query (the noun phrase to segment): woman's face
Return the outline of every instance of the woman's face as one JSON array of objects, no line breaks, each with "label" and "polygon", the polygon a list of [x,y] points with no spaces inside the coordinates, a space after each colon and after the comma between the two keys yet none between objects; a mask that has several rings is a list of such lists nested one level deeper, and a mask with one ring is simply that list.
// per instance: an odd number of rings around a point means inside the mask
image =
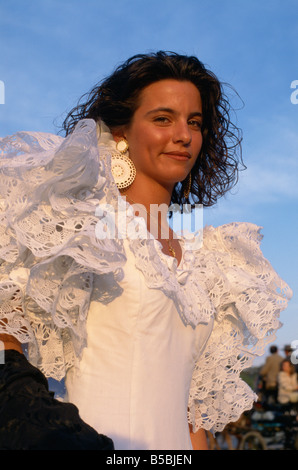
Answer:
[{"label": "woman's face", "polygon": [[129,144],[129,154],[136,167],[138,178],[152,179],[171,189],[177,182],[185,179],[194,165],[202,146],[202,138],[201,127],[203,118],[201,96],[195,85],[188,81],[179,81],[171,79],[166,79],[151,84],[142,91],[139,100],[139,105],[130,124],[123,133]]},{"label": "woman's face", "polygon": [[282,366],[284,372],[290,373],[291,371],[291,364],[289,362],[285,361]]}]

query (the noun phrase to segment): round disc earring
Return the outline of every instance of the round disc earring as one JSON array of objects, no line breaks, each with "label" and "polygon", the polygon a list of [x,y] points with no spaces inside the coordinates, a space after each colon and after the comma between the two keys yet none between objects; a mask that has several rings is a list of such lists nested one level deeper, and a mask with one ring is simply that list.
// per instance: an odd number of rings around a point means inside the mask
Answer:
[{"label": "round disc earring", "polygon": [[125,139],[121,139],[116,145],[117,153],[112,154],[111,168],[112,174],[116,184],[119,190],[125,189],[130,186],[133,182],[135,178],[136,174],[136,170],[134,164],[128,155],[128,150],[129,148],[128,143]]}]

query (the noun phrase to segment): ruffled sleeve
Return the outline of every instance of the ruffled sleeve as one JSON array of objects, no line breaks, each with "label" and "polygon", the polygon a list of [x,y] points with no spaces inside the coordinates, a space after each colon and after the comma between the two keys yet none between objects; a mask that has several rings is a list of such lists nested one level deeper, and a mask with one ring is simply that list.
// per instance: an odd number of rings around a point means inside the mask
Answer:
[{"label": "ruffled sleeve", "polygon": [[200,278],[205,287],[205,291],[213,305],[214,319],[214,326],[203,353],[198,360],[193,374],[189,399],[189,421],[195,430],[202,428],[213,432],[222,431],[226,424],[236,421],[244,411],[250,409],[257,397],[251,389],[240,377],[241,371],[251,366],[255,358],[264,354],[265,346],[274,340],[276,331],[281,325],[279,318],[280,312],[285,309],[292,294],[291,290],[283,280],[279,277],[270,264],[264,257],[260,249],[260,227],[247,223],[233,223],[216,228],[207,227],[204,232],[203,247],[197,252],[195,272],[199,273]]},{"label": "ruffled sleeve", "polygon": [[30,361],[46,375],[59,380],[64,377],[66,371],[80,355],[86,341],[85,322],[89,305],[94,274],[107,275],[112,273],[116,283],[126,258],[122,243],[115,239],[101,239],[96,236],[96,227],[99,219],[95,212],[99,202],[105,200],[109,184],[106,177],[105,158],[99,159],[97,127],[93,120],[84,120],[79,123],[73,133],[65,139],[51,134],[23,132],[0,140],[0,185],[1,189],[0,212],[0,332],[12,335],[22,343],[29,343],[28,352]]}]

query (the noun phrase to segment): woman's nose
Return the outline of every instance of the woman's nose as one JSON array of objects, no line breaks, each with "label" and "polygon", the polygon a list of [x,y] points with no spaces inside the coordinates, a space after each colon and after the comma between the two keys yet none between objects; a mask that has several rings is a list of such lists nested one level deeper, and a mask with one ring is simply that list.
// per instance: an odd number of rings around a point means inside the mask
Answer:
[{"label": "woman's nose", "polygon": [[187,145],[191,143],[192,139],[191,131],[187,122],[178,122],[180,123],[176,123],[174,131],[173,140],[173,141],[178,143],[179,142],[184,144],[182,145]]}]

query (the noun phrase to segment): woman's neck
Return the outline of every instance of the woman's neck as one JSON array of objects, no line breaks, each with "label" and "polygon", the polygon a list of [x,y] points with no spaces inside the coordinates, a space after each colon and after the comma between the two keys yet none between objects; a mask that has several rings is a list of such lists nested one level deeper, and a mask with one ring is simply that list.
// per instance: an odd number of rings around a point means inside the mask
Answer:
[{"label": "woman's neck", "polygon": [[179,242],[173,231],[169,226],[168,221],[168,208],[171,202],[172,187],[168,189],[154,181],[152,184],[145,184],[145,182],[137,178],[128,190],[122,192],[122,196],[125,197],[128,203],[134,206],[135,215],[143,217],[146,223],[148,231],[152,234],[155,239],[159,240],[163,248],[164,253],[176,258],[179,264],[181,259],[182,253]]},{"label": "woman's neck", "polygon": [[172,188],[167,188],[159,183],[155,181],[147,181],[137,177],[133,184],[126,190],[122,192],[122,196],[127,198],[129,203],[131,201],[135,203],[141,204],[146,207],[147,212],[151,212],[151,205],[160,205],[165,204],[169,207],[171,200]]}]

